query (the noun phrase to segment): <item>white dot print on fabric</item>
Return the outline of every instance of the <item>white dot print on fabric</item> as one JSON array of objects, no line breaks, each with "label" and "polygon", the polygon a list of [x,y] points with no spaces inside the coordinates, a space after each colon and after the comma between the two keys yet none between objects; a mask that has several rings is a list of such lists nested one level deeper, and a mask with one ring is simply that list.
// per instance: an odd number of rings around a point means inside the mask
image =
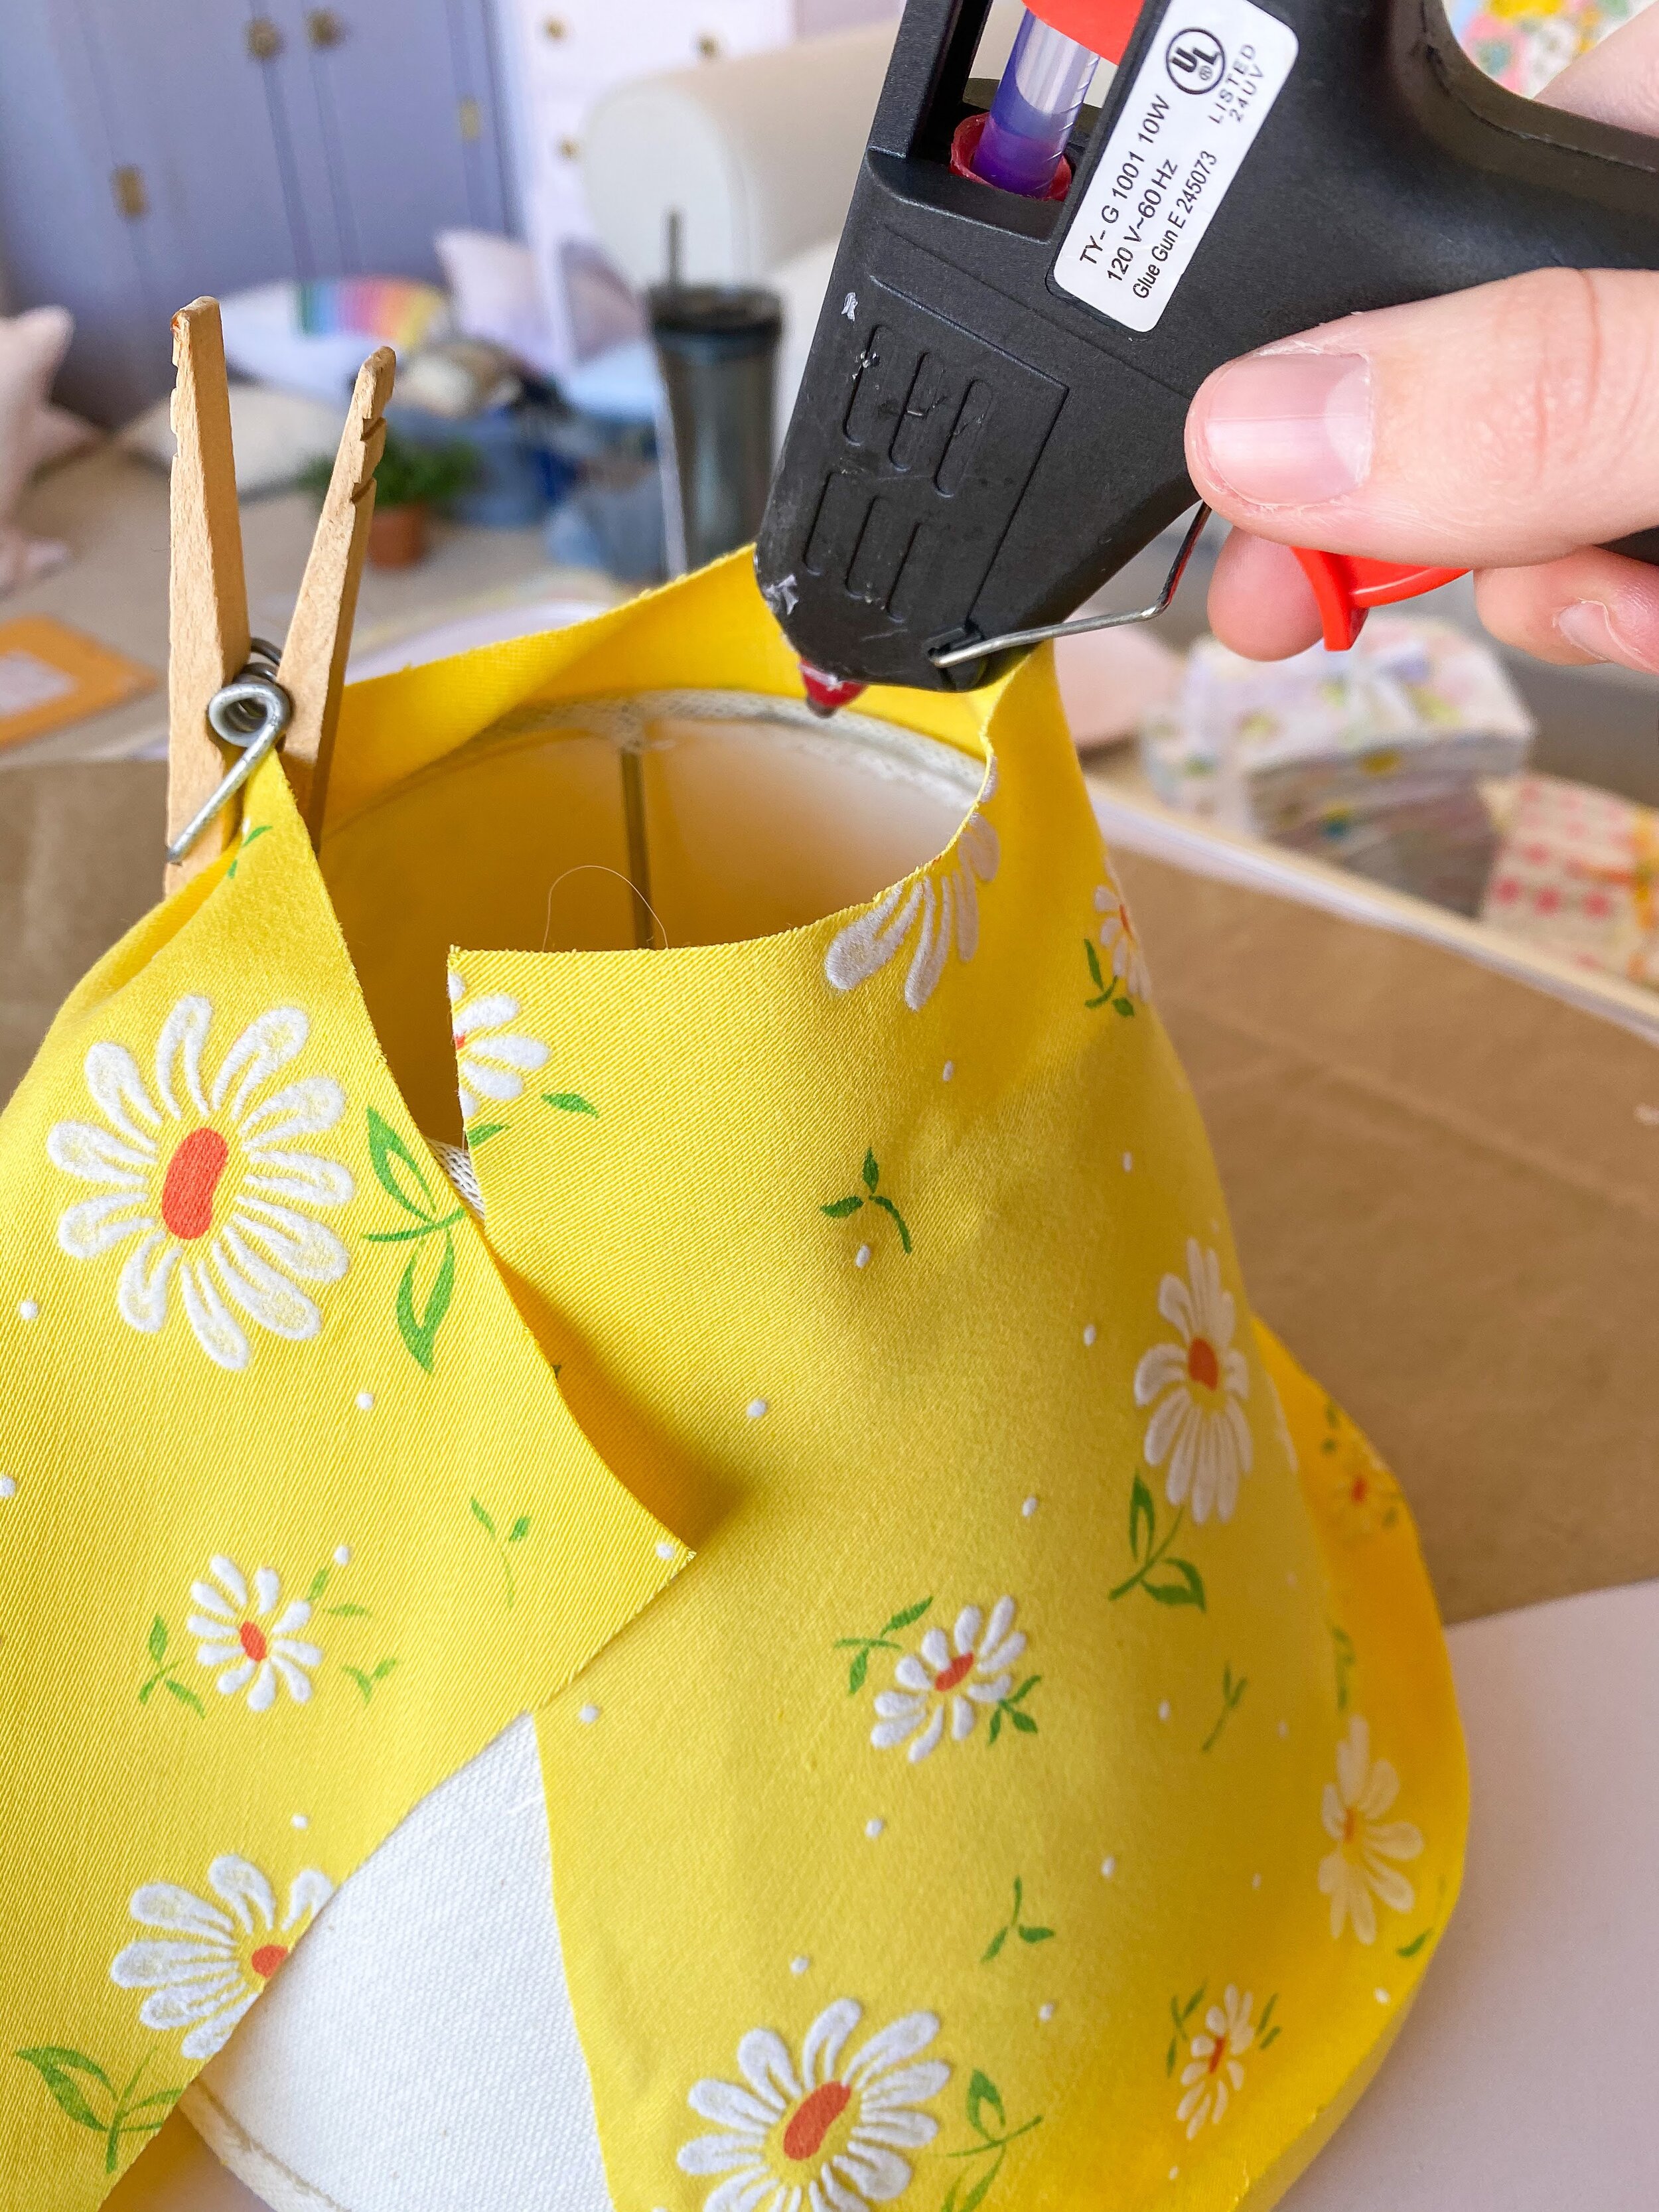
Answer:
[{"label": "white dot print on fabric", "polygon": [[1132,1172],[1133,1167],[1133,1154],[1127,1151],[1122,1156],[1122,1169],[1125,1173]]},{"label": "white dot print on fabric", "polygon": [[1390,1991],[1379,1986],[1374,1991],[1375,1999],[1381,2005],[1387,2006],[1391,2001]]},{"label": "white dot print on fabric", "polygon": [[360,1411],[367,1413],[373,1410],[375,1402],[373,1394],[366,1389],[357,1392],[356,1399],[356,1405]]},{"label": "white dot print on fabric", "polygon": [[1101,1873],[1103,1878],[1109,1880],[1113,1878],[1116,1871],[1117,1862],[1115,1856],[1109,1856],[1102,1862]]},{"label": "white dot print on fabric", "polygon": [[945,1063],[942,1072],[942,1080],[947,1083],[952,1080],[956,1071],[955,1060],[948,1060]]},{"label": "white dot print on fabric", "polygon": [[600,1718],[600,1710],[597,1705],[587,1704],[580,1708],[577,1717],[580,1722],[586,1725],[592,1725]]},{"label": "white dot print on fabric", "polygon": [[17,1309],[19,1318],[25,1322],[32,1322],[38,1319],[40,1309],[37,1301],[30,1297],[21,1301]]},{"label": "white dot print on fabric", "polygon": [[337,1547],[333,1555],[336,1565],[343,1565],[349,1564],[352,1555],[349,1547],[343,1544]]},{"label": "white dot print on fabric", "polygon": [[872,1251],[871,1246],[866,1243],[860,1245],[855,1252],[854,1264],[858,1269],[862,1269],[868,1266],[872,1257]]},{"label": "white dot print on fabric", "polygon": [[872,1818],[866,1822],[864,1833],[871,1840],[878,1839],[884,1832],[885,1825],[884,1821],[879,1818]]},{"label": "white dot print on fabric", "polygon": [[293,1814],[291,1824],[295,1830],[302,1831],[307,1829],[310,1824],[309,1816],[302,1812]]},{"label": "white dot print on fabric", "polygon": [[745,1409],[748,1417],[752,1419],[764,1417],[769,1410],[769,1401],[763,1398],[756,1398],[750,1401]]},{"label": "white dot print on fabric", "polygon": [[0,1500],[9,1500],[15,1496],[17,1486],[15,1478],[9,1474],[0,1475]]},{"label": "white dot print on fabric", "polygon": [[1092,1347],[1097,1340],[1097,1332],[1096,1325],[1091,1322],[1085,1326],[1083,1332],[1083,1341],[1085,1347]]},{"label": "white dot print on fabric", "polygon": [[1038,1509],[1039,1500],[1036,1495],[1026,1497],[1021,1509],[1023,1517],[1029,1519],[1034,1516]]},{"label": "white dot print on fabric", "polygon": [[676,1555],[676,1547],[672,1541],[668,1540],[661,1540],[655,1545],[656,1556],[664,1562],[672,1562]]},{"label": "white dot print on fabric", "polygon": [[1281,1740],[1288,1739],[1289,1732],[1289,1724],[1287,1720],[1282,1719],[1277,1723],[1277,1734]]},{"label": "white dot print on fabric", "polygon": [[791,1960],[791,1972],[797,1977],[804,1975],[809,1971],[811,1961],[806,1955],[799,1955]]},{"label": "white dot print on fabric", "polygon": [[1055,2012],[1055,2006],[1051,2001],[1040,2005],[1038,2011],[1038,2020],[1045,2024],[1052,2021]]},{"label": "white dot print on fabric", "polygon": [[1171,1716],[1171,1705],[1167,1699],[1161,1702],[1158,1709],[1158,1717],[1161,1722],[1168,1722]]}]

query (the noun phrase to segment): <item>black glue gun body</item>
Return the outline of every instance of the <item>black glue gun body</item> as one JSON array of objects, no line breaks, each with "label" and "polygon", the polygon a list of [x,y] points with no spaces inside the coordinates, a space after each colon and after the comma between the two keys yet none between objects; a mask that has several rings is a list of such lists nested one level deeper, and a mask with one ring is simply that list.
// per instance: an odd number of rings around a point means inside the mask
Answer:
[{"label": "black glue gun body", "polygon": [[[1203,378],[1233,356],[1341,314],[1431,296],[1543,266],[1659,268],[1659,143],[1522,100],[1490,83],[1462,54],[1437,0],[1147,0],[1099,116],[1072,149],[1076,173],[1065,199],[1028,199],[951,170],[951,147],[970,109],[968,79],[989,0],[908,0],[757,548],[757,580],[792,643],[806,661],[852,682],[965,690],[1001,672],[1008,655],[953,656],[963,645],[1061,621],[1194,500],[1182,455],[1185,413]],[[1659,561],[1659,532],[1625,549]]]}]

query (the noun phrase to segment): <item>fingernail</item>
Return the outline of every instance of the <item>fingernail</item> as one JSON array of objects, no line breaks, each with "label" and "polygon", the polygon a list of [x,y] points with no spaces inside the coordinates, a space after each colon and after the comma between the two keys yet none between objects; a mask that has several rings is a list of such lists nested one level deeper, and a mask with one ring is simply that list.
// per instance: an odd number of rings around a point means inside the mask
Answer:
[{"label": "fingernail", "polygon": [[1659,665],[1653,653],[1641,650],[1622,635],[1607,607],[1600,602],[1579,602],[1565,608],[1556,617],[1556,628],[1571,646],[1601,661],[1625,666],[1641,672],[1655,672]]},{"label": "fingernail", "polygon": [[1371,465],[1372,420],[1370,362],[1361,356],[1270,352],[1248,356],[1221,370],[1208,388],[1199,432],[1213,472],[1243,500],[1260,506],[1300,506],[1323,502],[1352,492],[1364,482]]}]

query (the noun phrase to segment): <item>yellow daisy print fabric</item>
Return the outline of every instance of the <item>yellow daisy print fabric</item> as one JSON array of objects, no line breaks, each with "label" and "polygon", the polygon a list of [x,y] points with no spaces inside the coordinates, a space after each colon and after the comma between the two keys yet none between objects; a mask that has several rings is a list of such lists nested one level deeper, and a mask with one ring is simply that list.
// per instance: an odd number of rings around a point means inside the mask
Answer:
[{"label": "yellow daisy print fabric", "polygon": [[0,2164],[9,2203],[59,2212],[96,2205],[283,1965],[337,1886],[420,1798],[518,1713],[550,1696],[678,1571],[686,1553],[611,1474],[577,1428],[475,1228],[400,1103],[369,1025],[281,772],[258,780],[240,856],[149,918],[76,991],[0,1124],[8,1233],[0,1259]]},{"label": "yellow daisy print fabric", "polygon": [[[766,910],[697,848],[679,725],[698,694],[799,699],[797,676],[739,559],[593,623],[349,693],[320,874],[273,764],[254,779],[238,855],[152,920],[77,993],[0,1129],[0,1161],[22,1225],[0,1263],[4,1549],[14,1698],[7,1711],[4,2150],[52,2207],[84,2206],[239,2017],[367,1849],[516,1711],[538,1709],[560,1942],[614,2206],[665,2212],[975,2212],[1266,2207],[1363,2087],[1411,2000],[1457,1893],[1466,1820],[1464,1764],[1444,1650],[1409,1516],[1364,1443],[1250,1314],[1207,1146],[1079,775],[1045,659],[969,698],[872,694],[869,712],[943,751],[966,791],[955,836],[922,866],[850,905]],[[659,945],[636,951],[626,889],[570,854],[625,854],[611,753],[619,702],[630,704]],[[40,1900],[66,1901],[48,1944]]]}]

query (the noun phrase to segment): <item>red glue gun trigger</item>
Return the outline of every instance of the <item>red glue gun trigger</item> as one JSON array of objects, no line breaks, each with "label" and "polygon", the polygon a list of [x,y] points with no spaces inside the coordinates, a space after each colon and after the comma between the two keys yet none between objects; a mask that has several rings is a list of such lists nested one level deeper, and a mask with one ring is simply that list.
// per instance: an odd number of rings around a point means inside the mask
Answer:
[{"label": "red glue gun trigger", "polygon": [[1324,645],[1331,651],[1348,651],[1358,641],[1370,608],[1404,601],[1433,591],[1468,572],[1455,568],[1395,563],[1297,547],[1295,554],[1314,592],[1322,622]]}]

